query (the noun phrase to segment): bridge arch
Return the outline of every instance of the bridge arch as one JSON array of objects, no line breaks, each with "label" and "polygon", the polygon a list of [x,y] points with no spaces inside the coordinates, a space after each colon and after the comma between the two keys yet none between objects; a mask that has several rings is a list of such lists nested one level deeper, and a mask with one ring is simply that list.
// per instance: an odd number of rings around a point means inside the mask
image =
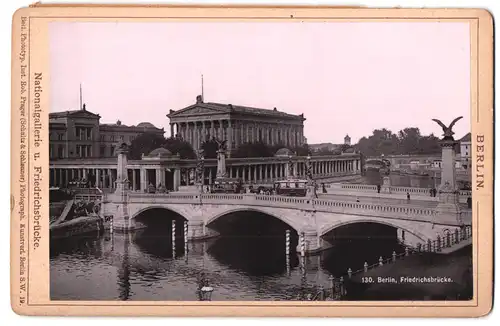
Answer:
[{"label": "bridge arch", "polygon": [[213,222],[224,216],[228,215],[232,213],[243,212],[256,212],[270,216],[279,220],[288,225],[292,228],[299,234],[301,230],[301,224],[294,220],[284,216],[288,215],[281,212],[276,212],[272,210],[258,207],[237,207],[220,212],[206,219],[205,225],[208,225]]},{"label": "bridge arch", "polygon": [[141,214],[150,210],[157,209],[161,209],[165,210],[170,211],[177,214],[183,218],[187,220],[189,220],[185,215],[185,213],[177,209],[177,208],[166,205],[156,204],[158,205],[149,205],[145,207],[139,209],[132,214],[131,215],[131,219],[135,219]]},{"label": "bridge arch", "polygon": [[334,230],[343,226],[356,224],[367,223],[381,224],[393,227],[396,229],[400,229],[405,231],[422,241],[422,243],[426,242],[429,239],[425,235],[418,231],[413,228],[410,228],[407,226],[397,222],[397,221],[394,222],[385,220],[364,218],[363,219],[359,219],[347,221],[340,221],[336,223],[327,226],[321,229],[320,234],[321,238],[330,232]]}]

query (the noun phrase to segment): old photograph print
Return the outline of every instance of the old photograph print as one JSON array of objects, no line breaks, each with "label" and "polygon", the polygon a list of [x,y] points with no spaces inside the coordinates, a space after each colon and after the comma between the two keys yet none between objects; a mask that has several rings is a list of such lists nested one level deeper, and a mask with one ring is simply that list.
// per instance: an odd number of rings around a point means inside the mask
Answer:
[{"label": "old photograph print", "polygon": [[472,274],[470,28],[468,22],[404,21],[306,21],[298,22],[243,21],[51,22],[49,28],[50,58],[50,300],[272,301],[472,300]]}]

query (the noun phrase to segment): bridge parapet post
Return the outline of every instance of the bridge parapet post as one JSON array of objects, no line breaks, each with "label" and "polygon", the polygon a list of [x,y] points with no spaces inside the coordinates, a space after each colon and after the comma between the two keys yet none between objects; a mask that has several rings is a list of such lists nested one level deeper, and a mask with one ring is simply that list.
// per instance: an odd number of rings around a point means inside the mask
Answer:
[{"label": "bridge parapet post", "polygon": [[317,231],[312,229],[306,229],[301,232],[299,232],[299,243],[296,249],[300,254],[301,250],[301,242],[300,237],[304,239],[305,246],[304,250],[306,255],[311,255],[319,253],[322,250],[320,238]]},{"label": "bridge parapet post", "polygon": [[117,150],[118,157],[117,162],[117,175],[116,188],[115,192],[107,196],[108,203],[106,205],[106,214],[109,214],[113,216],[113,228],[118,231],[127,231],[133,228],[130,222],[128,211],[128,204],[129,182],[127,178],[127,172],[126,168],[127,164],[127,160],[128,146],[123,142]]}]

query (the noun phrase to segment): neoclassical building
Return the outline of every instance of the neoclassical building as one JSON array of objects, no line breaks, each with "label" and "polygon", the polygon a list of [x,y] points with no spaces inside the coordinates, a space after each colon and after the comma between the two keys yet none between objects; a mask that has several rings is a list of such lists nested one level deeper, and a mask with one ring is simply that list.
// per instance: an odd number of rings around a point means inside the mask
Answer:
[{"label": "neoclassical building", "polygon": [[191,144],[194,150],[200,149],[203,142],[214,137],[220,140],[227,140],[227,147],[230,152],[244,143],[261,141],[269,145],[282,145],[286,147],[293,147],[303,145],[304,141],[304,123],[305,119],[303,114],[297,115],[290,114],[273,109],[266,109],[227,104],[204,102],[202,96],[197,96],[196,103],[180,110],[171,110],[167,116],[170,121],[171,135],[178,135]]},{"label": "neoclassical building", "polygon": [[49,155],[51,160],[71,158],[94,158],[113,157],[115,149],[117,145],[124,142],[129,143],[140,134],[145,132],[154,133],[163,136],[164,130],[156,127],[148,122],[144,122],[140,123],[136,126],[127,126],[118,121],[113,124],[100,124],[100,115],[87,111],[84,104],[81,108],[83,109],[49,113]]}]

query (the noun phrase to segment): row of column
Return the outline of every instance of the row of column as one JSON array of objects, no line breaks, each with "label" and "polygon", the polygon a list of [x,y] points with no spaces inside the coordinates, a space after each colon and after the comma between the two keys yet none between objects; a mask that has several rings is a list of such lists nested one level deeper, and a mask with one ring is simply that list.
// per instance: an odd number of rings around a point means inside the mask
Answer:
[{"label": "row of column", "polygon": [[228,149],[230,150],[239,146],[244,143],[252,143],[261,141],[268,145],[281,145],[293,147],[303,145],[303,125],[285,124],[269,124],[258,122],[254,122],[227,120],[212,120],[208,121],[202,121],[175,123],[170,123],[171,135],[179,135],[193,146],[193,149],[198,150],[206,139],[210,139],[214,137],[221,140],[227,140]]},{"label": "row of column", "polygon": [[[307,178],[307,162],[284,162],[280,163],[268,163],[237,166],[229,166],[226,168],[227,176],[231,178],[240,178],[245,182],[271,182],[292,176],[302,178]],[[312,171],[313,177],[324,176],[332,176],[359,172],[361,167],[359,160],[348,160],[344,161],[318,161],[310,162]],[[204,180],[208,179],[209,183],[215,179],[217,167],[204,167]],[[188,180],[197,174],[194,168],[183,169],[181,180]],[[198,180],[193,180],[192,183],[196,184]],[[188,185],[188,181],[182,182]]]},{"label": "row of column", "polygon": [[65,187],[72,182],[86,180],[93,186],[101,188],[114,188],[117,177],[117,172],[116,168],[50,168],[50,178],[49,183],[51,187]]},{"label": "row of column", "polygon": [[[240,178],[245,182],[268,182],[289,177],[291,172],[296,177],[305,178],[307,173],[307,162],[283,162],[279,163],[262,163],[227,167],[227,175],[232,178]],[[176,192],[181,184],[181,180],[188,180],[195,175],[195,167],[183,169],[162,167],[148,168],[144,167],[135,169],[127,169],[128,180],[131,190],[139,190],[143,191],[151,184],[157,187],[161,185]],[[50,187],[66,187],[71,181],[80,181],[84,179],[90,182],[90,185],[100,188],[116,188],[115,182],[117,178],[117,168],[50,168]],[[360,172],[360,160],[328,161],[310,161],[313,176],[332,176]],[[216,167],[204,167],[204,173],[205,179],[214,180],[216,173]]]}]

